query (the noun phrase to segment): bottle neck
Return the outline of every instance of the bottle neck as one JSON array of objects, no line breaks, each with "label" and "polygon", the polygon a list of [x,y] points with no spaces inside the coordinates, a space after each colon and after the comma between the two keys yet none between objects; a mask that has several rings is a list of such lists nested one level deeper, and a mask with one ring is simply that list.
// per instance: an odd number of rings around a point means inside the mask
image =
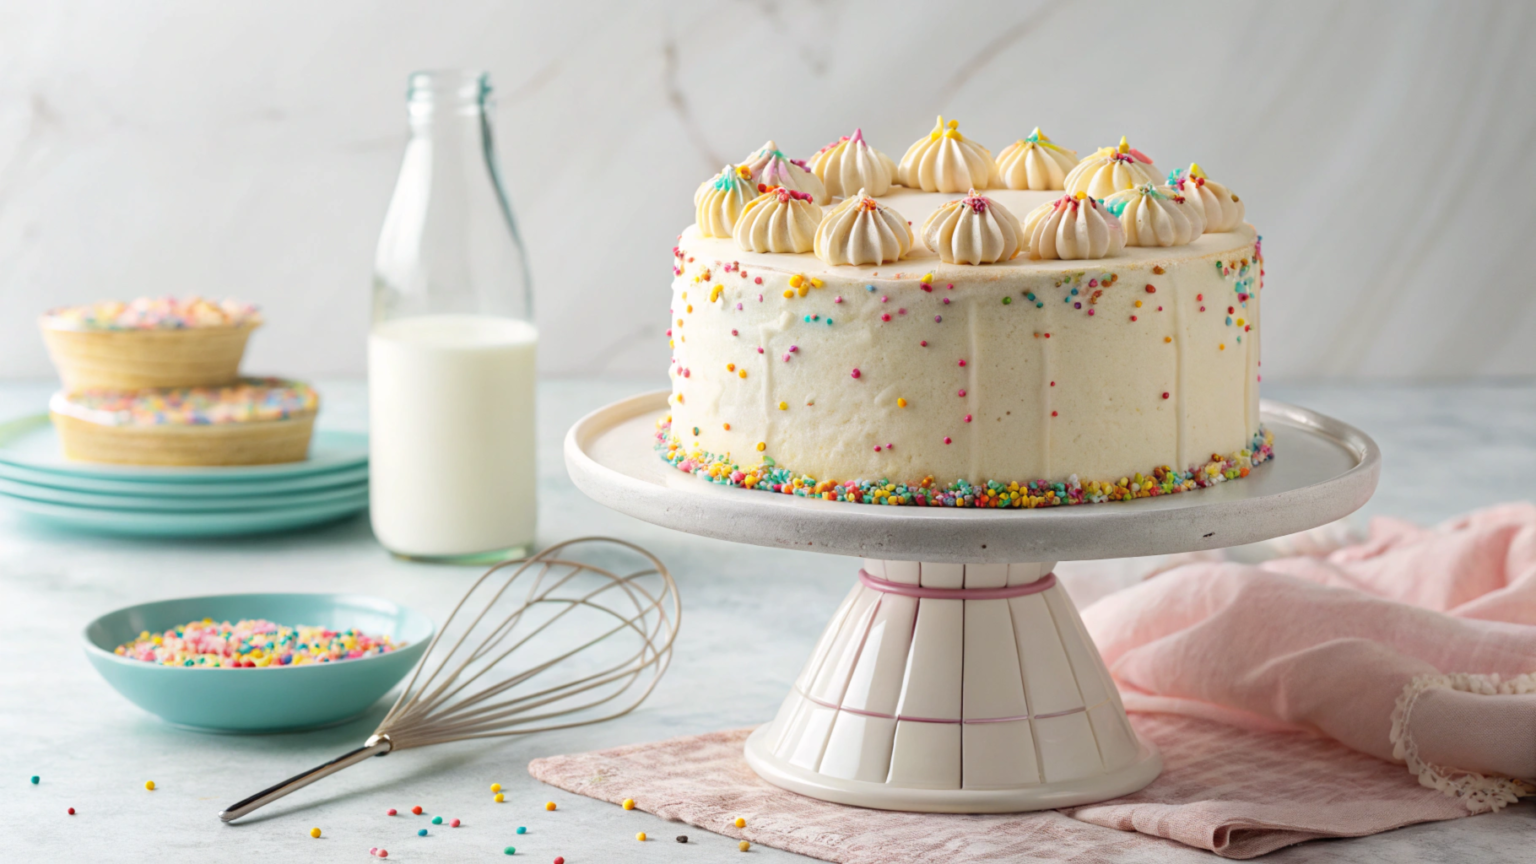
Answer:
[{"label": "bottle neck", "polygon": [[435,314],[483,314],[531,320],[531,309],[526,266],[514,219],[498,175],[490,119],[493,104],[487,75],[475,72],[417,72],[408,79],[407,111],[411,132],[375,259],[375,321]]},{"label": "bottle neck", "polygon": [[468,170],[489,177],[498,197],[500,189],[491,119],[494,105],[489,79],[485,73],[453,70],[441,72],[419,72],[411,75],[408,91],[407,110],[412,142],[407,149],[426,150],[426,159],[436,166],[452,166],[455,171]]},{"label": "bottle neck", "polygon": [[437,72],[418,72],[410,76],[407,97],[407,113],[413,135],[457,134],[480,133],[486,128],[486,121],[493,107],[492,91],[486,73],[453,70]]}]

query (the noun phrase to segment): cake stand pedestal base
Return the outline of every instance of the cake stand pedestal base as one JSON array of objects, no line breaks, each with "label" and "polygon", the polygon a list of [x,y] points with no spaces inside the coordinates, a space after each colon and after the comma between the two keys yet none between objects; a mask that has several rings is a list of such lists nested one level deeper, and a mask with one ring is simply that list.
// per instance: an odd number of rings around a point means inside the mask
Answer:
[{"label": "cake stand pedestal base", "polygon": [[746,744],[746,758],[758,774],[775,785],[812,797],[870,808],[938,812],[1013,812],[1069,806],[1107,799],[1141,789],[1156,777],[1162,765],[1156,750],[1138,739],[1128,721],[1116,689],[1073,604],[1051,573],[1052,563],[966,564],[865,560],[857,584],[839,608],[773,722],[758,729]]}]

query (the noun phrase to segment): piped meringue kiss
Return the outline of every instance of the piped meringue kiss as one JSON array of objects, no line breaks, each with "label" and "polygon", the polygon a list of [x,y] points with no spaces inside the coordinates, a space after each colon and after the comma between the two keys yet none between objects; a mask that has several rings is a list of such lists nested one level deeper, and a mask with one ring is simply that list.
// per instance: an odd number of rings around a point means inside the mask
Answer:
[{"label": "piped meringue kiss", "polygon": [[763,147],[751,154],[743,164],[751,173],[751,180],[759,193],[766,191],[767,187],[777,186],[811,195],[817,205],[826,204],[831,200],[822,182],[803,161],[789,159],[777,146],[774,141],[769,140]]},{"label": "piped meringue kiss", "polygon": [[744,166],[732,166],[726,165],[718,175],[701,185],[695,195],[697,229],[703,237],[731,238],[734,224],[747,203],[757,196],[750,179],[750,171]]},{"label": "piped meringue kiss", "polygon": [[833,197],[846,197],[861,189],[870,195],[878,197],[888,193],[897,175],[897,165],[890,157],[864,142],[861,129],[856,129],[852,136],[845,136],[821,149],[810,161],[811,170],[824,184],[829,195]]},{"label": "piped meringue kiss", "polygon": [[1069,193],[1084,192],[1089,196],[1101,200],[1113,193],[1149,183],[1160,183],[1165,176],[1147,156],[1129,146],[1123,136],[1118,146],[1101,148],[1077,164],[1065,177],[1064,188]]},{"label": "piped meringue kiss", "polygon": [[1104,200],[1104,207],[1121,220],[1127,246],[1158,247],[1186,245],[1200,236],[1204,230],[1204,218],[1197,205],[1171,187],[1147,183],[1131,189],[1114,193]]},{"label": "piped meringue kiss", "polygon": [[1077,152],[1054,144],[1037,126],[1030,135],[1011,144],[998,154],[997,160],[1001,181],[1008,189],[1025,190],[1060,190],[1065,188],[1065,177],[1077,165]]},{"label": "piped meringue kiss", "polygon": [[1187,172],[1176,170],[1168,176],[1169,185],[1180,193],[1201,210],[1205,222],[1204,233],[1219,233],[1233,230],[1243,223],[1246,208],[1238,197],[1222,184],[1209,180],[1197,163],[1192,163]]},{"label": "piped meringue kiss", "polygon": [[943,204],[924,221],[923,234],[926,245],[946,263],[977,265],[1010,260],[1018,255],[1025,240],[1024,230],[1018,219],[1002,205],[971,190],[967,197]]},{"label": "piped meringue kiss", "polygon": [[911,248],[914,238],[910,227],[900,214],[884,206],[860,189],[856,195],[850,196],[826,213],[817,229],[814,244],[815,255],[827,264],[874,265],[900,260]]},{"label": "piped meringue kiss", "polygon": [[755,184],[758,176],[769,159],[775,154],[782,156],[775,141],[770,138],[763,146],[754,151],[742,161],[741,165],[749,170]]},{"label": "piped meringue kiss", "polygon": [[1041,205],[1027,214],[1023,224],[1030,259],[1097,259],[1115,256],[1124,250],[1125,240],[1121,223],[1097,201],[1082,193],[1067,193],[1056,201]]},{"label": "piped meringue kiss", "polygon": [[947,124],[940,115],[936,126],[927,136],[911,145],[898,166],[897,180],[903,186],[930,192],[958,193],[973,189],[985,190],[999,186],[998,168],[989,150],[964,137],[958,130],[958,121],[951,120]]},{"label": "piped meringue kiss", "polygon": [[804,253],[812,250],[822,213],[809,194],[776,186],[747,204],[736,221],[733,234],[738,245],[746,251],[777,253]]}]

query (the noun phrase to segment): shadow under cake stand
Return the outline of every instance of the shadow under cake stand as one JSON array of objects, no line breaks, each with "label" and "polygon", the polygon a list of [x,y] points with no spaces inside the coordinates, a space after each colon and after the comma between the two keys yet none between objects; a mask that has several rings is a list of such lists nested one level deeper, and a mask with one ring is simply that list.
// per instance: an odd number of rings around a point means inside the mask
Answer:
[{"label": "shadow under cake stand", "polygon": [[1013,812],[1078,805],[1128,794],[1149,784],[1161,770],[1161,757],[1131,727],[1113,681],[1071,601],[1052,573],[1055,562],[1175,553],[1241,545],[1313,528],[1354,512],[1369,499],[1379,479],[1380,452],[1370,437],[1345,423],[1289,404],[1262,400],[1261,419],[1274,434],[1276,457],[1241,480],[1181,494],[1129,502],[1028,510],[982,510],[861,505],[719,486],[677,470],[654,452],[656,421],[667,412],[667,392],[659,391],[622,400],[583,417],[567,433],[563,454],[577,488],[608,507],[649,522],[689,533],[745,543],[853,556],[863,559],[856,583],[833,617],[775,719],[752,733],[744,750],[749,764],[765,781],[814,798],[871,808],[937,812]]}]

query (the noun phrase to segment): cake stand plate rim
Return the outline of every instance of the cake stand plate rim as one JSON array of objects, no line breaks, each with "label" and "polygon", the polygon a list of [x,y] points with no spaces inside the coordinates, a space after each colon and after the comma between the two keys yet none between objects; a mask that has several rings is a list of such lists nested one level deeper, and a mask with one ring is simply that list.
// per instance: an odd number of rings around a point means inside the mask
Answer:
[{"label": "cake stand plate rim", "polygon": [[1155,780],[1162,770],[1162,757],[1156,746],[1140,739],[1137,757],[1128,764],[1105,774],[1066,781],[1046,782],[1037,785],[992,789],[931,789],[834,778],[784,762],[769,751],[766,741],[772,723],[754,729],[744,747],[744,756],[755,773],[769,783],[795,793],[840,804],[884,810],[967,814],[1023,812],[1068,807],[1105,801],[1139,791]]},{"label": "cake stand plate rim", "polygon": [[878,559],[968,563],[1080,560],[1174,553],[1241,545],[1306,530],[1349,515],[1370,499],[1380,477],[1381,455],[1375,441],[1355,426],[1289,403],[1261,399],[1261,418],[1275,434],[1275,459],[1254,469],[1249,477],[1204,489],[1152,499],[1026,510],[900,507],[824,501],[716,485],[674,469],[653,450],[654,420],[666,411],[668,391],[658,390],[621,399],[589,413],[570,427],[563,443],[567,469],[576,486],[600,504],[651,523],[703,536],[751,544]]}]

